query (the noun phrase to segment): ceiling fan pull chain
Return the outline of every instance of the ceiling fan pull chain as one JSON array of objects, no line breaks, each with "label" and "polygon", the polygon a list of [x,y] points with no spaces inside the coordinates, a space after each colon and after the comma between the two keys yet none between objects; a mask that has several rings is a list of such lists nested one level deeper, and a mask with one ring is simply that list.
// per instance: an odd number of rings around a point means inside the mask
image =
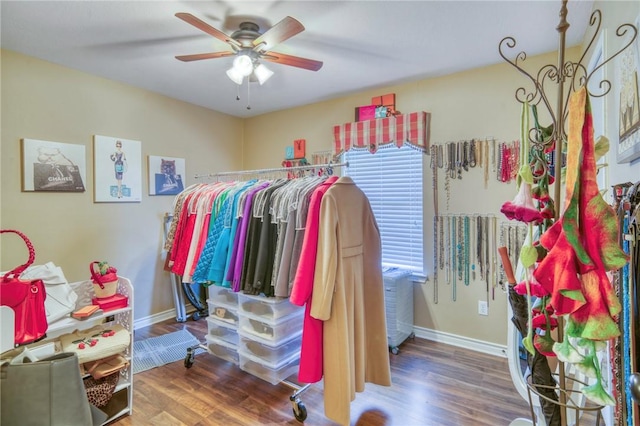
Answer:
[{"label": "ceiling fan pull chain", "polygon": [[250,82],[248,78],[247,80],[247,106],[247,110],[249,110],[251,109],[250,102]]},{"label": "ceiling fan pull chain", "polygon": [[237,92],[236,96],[236,100],[239,101],[240,99],[239,93],[241,92],[239,90],[240,86],[238,85],[236,85]]}]

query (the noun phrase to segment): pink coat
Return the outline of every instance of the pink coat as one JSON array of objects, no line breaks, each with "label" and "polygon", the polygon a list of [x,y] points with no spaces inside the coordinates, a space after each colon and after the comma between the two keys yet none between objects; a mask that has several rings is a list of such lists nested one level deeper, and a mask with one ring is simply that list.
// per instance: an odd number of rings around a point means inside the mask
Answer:
[{"label": "pink coat", "polygon": [[339,178],[335,176],[331,176],[315,189],[311,196],[300,258],[296,272],[290,296],[291,303],[300,306],[306,305],[305,312],[298,380],[304,383],[314,383],[322,380],[323,370],[323,363],[322,348],[323,342],[322,321],[314,318],[310,314],[311,300],[315,270],[320,216],[321,199],[330,186]]}]

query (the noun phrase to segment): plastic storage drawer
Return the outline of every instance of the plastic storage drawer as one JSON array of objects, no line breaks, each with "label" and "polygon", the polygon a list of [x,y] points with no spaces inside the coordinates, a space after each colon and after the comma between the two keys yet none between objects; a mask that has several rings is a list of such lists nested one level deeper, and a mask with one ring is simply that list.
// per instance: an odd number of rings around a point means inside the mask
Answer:
[{"label": "plastic storage drawer", "polygon": [[206,338],[208,351],[213,355],[237,365],[239,364],[239,354],[236,346],[222,340],[217,339],[207,334]]},{"label": "plastic storage drawer", "polygon": [[243,294],[239,294],[238,299],[240,314],[247,314],[265,321],[276,320],[291,314],[300,310],[302,310],[302,307],[294,305],[286,298],[279,298],[256,296]]},{"label": "plastic storage drawer", "polygon": [[238,302],[238,293],[232,291],[231,289],[215,285],[208,286],[208,299],[217,304],[228,305],[236,306]]},{"label": "plastic storage drawer", "polygon": [[235,326],[237,326],[238,322],[238,312],[237,305],[228,304],[228,303],[215,302],[209,299],[207,300],[209,311],[209,316],[213,318]]},{"label": "plastic storage drawer", "polygon": [[237,329],[236,325],[227,323],[227,322],[217,320],[216,317],[207,317],[208,333],[211,336],[215,338],[232,344],[237,346],[239,343],[239,338]]},{"label": "plastic storage drawer", "polygon": [[290,339],[295,335],[299,334],[303,326],[303,315],[304,311],[301,310],[275,321],[271,320],[267,321],[262,318],[246,314],[239,314],[239,329],[242,333],[261,338],[263,342],[269,343],[273,346],[277,346]]},{"label": "plastic storage drawer", "polygon": [[299,363],[299,356],[295,356],[276,365],[271,364],[244,352],[240,351],[239,356],[239,365],[242,370],[274,385],[277,384],[297,372]]},{"label": "plastic storage drawer", "polygon": [[301,349],[301,333],[289,340],[277,346],[268,343],[261,339],[246,333],[240,332],[240,342],[238,346],[238,350],[243,353],[248,354],[254,357],[259,358],[270,364],[276,364],[299,354]]}]

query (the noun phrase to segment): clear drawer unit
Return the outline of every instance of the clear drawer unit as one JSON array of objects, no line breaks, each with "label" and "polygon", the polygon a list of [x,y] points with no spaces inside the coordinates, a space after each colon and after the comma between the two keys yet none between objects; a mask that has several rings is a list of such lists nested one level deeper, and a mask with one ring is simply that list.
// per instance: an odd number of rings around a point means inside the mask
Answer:
[{"label": "clear drawer unit", "polygon": [[385,309],[386,315],[388,344],[391,352],[396,355],[399,351],[398,346],[408,338],[414,338],[413,323],[413,286],[411,278],[412,274],[410,271],[395,269],[388,269],[383,272],[385,295]]}]

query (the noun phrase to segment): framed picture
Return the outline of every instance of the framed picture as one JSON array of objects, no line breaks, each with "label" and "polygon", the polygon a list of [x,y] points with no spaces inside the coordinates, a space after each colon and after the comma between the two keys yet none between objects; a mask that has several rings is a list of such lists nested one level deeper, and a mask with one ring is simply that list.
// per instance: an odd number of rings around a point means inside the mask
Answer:
[{"label": "framed picture", "polygon": [[141,202],[141,187],[142,173],[141,142],[122,138],[94,135],[94,202]]},{"label": "framed picture", "polygon": [[148,158],[149,188],[149,195],[153,196],[158,195],[178,195],[184,188],[184,177],[186,176],[185,165],[185,159],[172,157],[160,156],[150,156]]},{"label": "framed picture", "polygon": [[[637,37],[634,44],[622,52],[618,61],[619,103],[619,115],[618,119],[619,127],[619,142],[616,160],[619,163],[624,163],[632,161],[640,157],[640,98],[639,94],[640,54],[640,41]],[[635,23],[636,29],[640,24],[640,14],[636,19]]]},{"label": "framed picture", "polygon": [[22,169],[22,191],[53,192],[85,192],[86,172],[85,145],[81,145],[22,138],[21,143]]}]

